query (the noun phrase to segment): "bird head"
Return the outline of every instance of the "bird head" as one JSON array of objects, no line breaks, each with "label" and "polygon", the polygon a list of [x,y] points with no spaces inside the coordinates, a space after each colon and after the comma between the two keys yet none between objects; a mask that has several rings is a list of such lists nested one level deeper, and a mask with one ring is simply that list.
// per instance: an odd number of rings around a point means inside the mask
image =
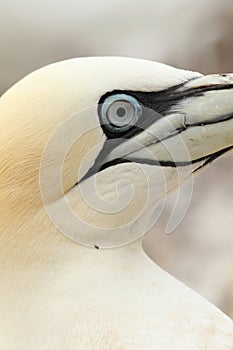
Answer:
[{"label": "bird head", "polygon": [[198,73],[178,69],[159,63],[136,59],[112,57],[74,59],[53,64],[35,72],[20,81],[0,98],[0,168],[1,186],[0,190],[1,210],[1,220],[6,226],[13,222],[18,228],[29,219],[39,226],[41,215],[61,233],[81,244],[93,247],[107,247],[120,246],[134,241],[145,233],[153,222],[154,210],[170,191],[178,187],[185,179],[205,166],[212,160],[231,149],[233,145],[233,75],[229,74],[204,76]]}]

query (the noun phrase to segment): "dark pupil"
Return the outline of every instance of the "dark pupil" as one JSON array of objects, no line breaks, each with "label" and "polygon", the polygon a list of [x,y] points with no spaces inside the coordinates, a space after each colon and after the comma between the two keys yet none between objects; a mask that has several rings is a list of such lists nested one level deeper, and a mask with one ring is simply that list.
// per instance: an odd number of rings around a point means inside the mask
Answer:
[{"label": "dark pupil", "polygon": [[117,116],[121,118],[125,116],[126,114],[126,109],[123,107],[119,107],[116,111]]}]

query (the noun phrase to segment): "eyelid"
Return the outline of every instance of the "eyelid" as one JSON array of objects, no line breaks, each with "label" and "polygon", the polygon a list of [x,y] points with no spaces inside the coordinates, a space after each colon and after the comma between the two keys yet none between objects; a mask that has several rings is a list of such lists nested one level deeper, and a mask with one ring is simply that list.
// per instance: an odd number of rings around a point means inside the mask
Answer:
[{"label": "eyelid", "polygon": [[[142,113],[142,107],[138,100],[134,97],[130,95],[122,94],[114,94],[116,95],[111,95],[106,98],[101,104],[99,107],[99,115],[101,124],[104,128],[108,129],[108,131],[116,133],[121,133],[126,131],[130,129],[136,124],[137,120],[141,117]],[[124,126],[120,127],[114,126],[111,122],[108,117],[108,113],[109,109],[114,103],[115,102],[121,102],[119,101],[124,101],[132,105],[135,111],[135,122],[133,123],[127,124]]]}]

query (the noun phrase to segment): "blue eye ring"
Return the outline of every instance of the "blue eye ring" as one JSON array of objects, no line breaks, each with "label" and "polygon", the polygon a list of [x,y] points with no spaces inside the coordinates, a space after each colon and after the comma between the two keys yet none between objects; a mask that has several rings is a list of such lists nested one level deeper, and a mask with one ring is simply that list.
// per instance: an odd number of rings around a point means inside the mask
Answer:
[{"label": "blue eye ring", "polygon": [[142,115],[142,107],[138,100],[130,95],[124,94],[116,94],[110,96],[105,99],[101,106],[100,113],[101,120],[103,125],[110,131],[117,133],[125,132],[135,126]]}]

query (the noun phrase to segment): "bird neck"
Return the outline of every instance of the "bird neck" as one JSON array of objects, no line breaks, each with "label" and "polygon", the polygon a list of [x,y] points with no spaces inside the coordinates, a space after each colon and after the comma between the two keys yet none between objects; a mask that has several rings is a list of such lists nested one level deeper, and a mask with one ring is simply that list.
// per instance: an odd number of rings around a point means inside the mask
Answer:
[{"label": "bird neck", "polygon": [[1,250],[0,263],[0,272],[2,275],[6,274],[6,280],[13,283],[13,280],[20,283],[20,278],[31,278],[35,273],[39,278],[42,274],[47,279],[54,277],[54,274],[61,277],[69,271],[75,274],[77,279],[81,278],[85,276],[85,283],[91,283],[93,276],[102,275],[109,272],[126,275],[132,270],[136,273],[135,266],[139,266],[142,261],[145,257],[140,240],[124,247],[111,249],[97,249],[84,247],[72,241],[64,236],[51,224],[43,225],[46,219],[41,213],[41,217],[38,213],[35,217],[18,224],[17,230],[15,224],[9,224],[9,228],[1,229],[0,242],[0,246],[5,248]]}]

